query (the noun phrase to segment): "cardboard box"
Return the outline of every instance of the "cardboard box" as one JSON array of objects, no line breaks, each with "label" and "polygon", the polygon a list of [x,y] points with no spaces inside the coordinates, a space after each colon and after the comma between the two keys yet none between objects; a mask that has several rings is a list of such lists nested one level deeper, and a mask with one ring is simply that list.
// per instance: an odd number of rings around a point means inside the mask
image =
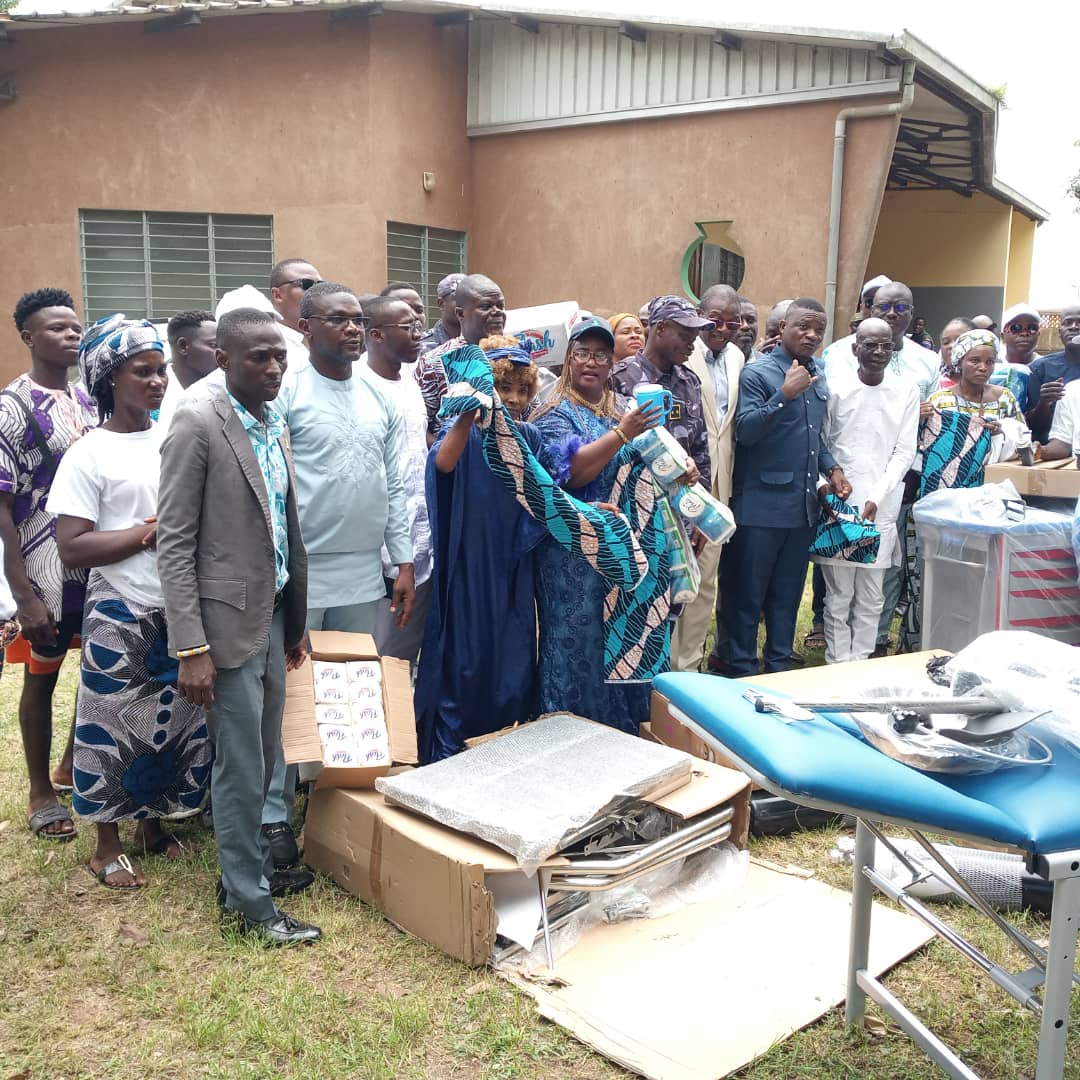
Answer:
[{"label": "cardboard box", "polygon": [[[381,794],[371,791],[321,790],[311,797],[304,833],[304,862],[379,909],[398,926],[473,967],[488,963],[495,942],[497,919],[494,905],[492,875],[509,874],[524,877],[515,859],[498,848],[387,803]],[[682,818],[691,818],[731,801],[735,805],[731,841],[741,848],[746,846],[749,822],[748,780],[741,773],[698,762],[689,783],[650,802]],[[554,857],[544,864],[545,869],[565,865],[565,859]]]},{"label": "cardboard box", "polygon": [[564,301],[530,308],[509,309],[506,316],[505,334],[521,337],[523,347],[529,352],[533,362],[542,367],[561,366],[564,362],[569,340],[569,332],[582,316],[577,301]]},{"label": "cardboard box", "polygon": [[[743,883],[661,918],[594,924],[556,962],[554,973],[499,972],[538,1002],[539,1012],[606,1056],[640,1075],[665,1080],[711,1080],[742,1068],[792,1032],[818,1019],[844,999],[850,898],[846,892],[752,860]],[[501,878],[524,878],[515,861],[501,850],[387,804],[377,792],[322,789],[312,796],[305,831],[305,861],[381,911],[401,928],[475,968],[489,962],[496,935],[495,895]],[[701,762],[691,782],[656,802],[692,817],[730,799],[747,821],[749,787],[744,775]],[[875,904],[869,968],[879,975],[929,940],[934,935],[910,916]],[[745,826],[734,823],[733,842],[745,845]]]},{"label": "cardboard box", "polygon": [[996,483],[1008,480],[1012,482],[1019,494],[1046,497],[1069,498],[1075,499],[1080,496],[1080,473],[1072,457],[1064,460],[1039,462],[1028,468],[1014,462],[988,465],[985,471],[985,483]]},{"label": "cardboard box", "polygon": [[[382,700],[392,761],[396,765],[418,763],[418,754],[409,662],[395,658],[380,658],[371,635],[329,631],[312,631],[310,635],[312,652],[310,659],[336,662],[378,659],[382,673]],[[284,757],[286,763],[323,762],[323,749],[316,720],[312,663],[308,662],[286,675],[286,696],[282,726]],[[376,777],[388,774],[390,765],[371,768],[325,767],[316,779],[315,788],[373,788]]]}]

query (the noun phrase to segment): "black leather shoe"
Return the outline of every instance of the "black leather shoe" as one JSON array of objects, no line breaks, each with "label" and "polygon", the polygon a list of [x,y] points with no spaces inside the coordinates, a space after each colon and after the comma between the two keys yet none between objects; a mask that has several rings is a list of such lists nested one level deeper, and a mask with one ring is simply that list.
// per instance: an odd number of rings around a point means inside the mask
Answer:
[{"label": "black leather shoe", "polygon": [[297,865],[299,861],[299,852],[293,829],[287,822],[276,822],[262,825],[263,834],[267,837],[270,842],[275,869],[284,870]]},{"label": "black leather shoe", "polygon": [[277,870],[270,876],[269,887],[271,896],[276,898],[299,893],[309,888],[314,883],[314,874],[306,869]]},{"label": "black leather shoe", "polygon": [[242,933],[262,938],[267,945],[278,946],[289,946],[315,943],[322,938],[322,930],[316,926],[304,923],[278,910],[276,915],[266,920],[256,922],[240,916],[237,921],[238,930]]}]

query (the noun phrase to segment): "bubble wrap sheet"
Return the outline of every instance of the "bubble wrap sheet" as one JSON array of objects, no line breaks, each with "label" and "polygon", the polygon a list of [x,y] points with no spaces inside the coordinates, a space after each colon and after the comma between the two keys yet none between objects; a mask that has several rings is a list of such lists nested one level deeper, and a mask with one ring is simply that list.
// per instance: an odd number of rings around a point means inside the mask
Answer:
[{"label": "bubble wrap sheet", "polygon": [[376,779],[376,788],[388,799],[447,826],[482,839],[513,855],[529,875],[578,831],[621,800],[673,789],[690,780],[692,761],[687,754],[566,714],[553,714],[443,761],[395,776]]}]

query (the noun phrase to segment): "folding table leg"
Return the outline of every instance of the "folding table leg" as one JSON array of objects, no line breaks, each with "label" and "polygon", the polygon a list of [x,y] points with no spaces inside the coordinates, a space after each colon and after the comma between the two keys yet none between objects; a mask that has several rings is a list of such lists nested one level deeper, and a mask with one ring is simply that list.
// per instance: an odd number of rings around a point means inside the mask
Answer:
[{"label": "folding table leg", "polygon": [[874,886],[862,871],[864,867],[874,867],[875,838],[860,817],[857,821],[853,865],[853,880],[848,972],[845,1018],[849,1025],[861,1026],[865,1011],[866,996],[858,980],[858,972],[867,970]]},{"label": "folding table leg", "polygon": [[1078,933],[1080,929],[1080,876],[1058,878],[1055,882],[1045,979],[1036,1080],[1060,1080],[1063,1074]]}]

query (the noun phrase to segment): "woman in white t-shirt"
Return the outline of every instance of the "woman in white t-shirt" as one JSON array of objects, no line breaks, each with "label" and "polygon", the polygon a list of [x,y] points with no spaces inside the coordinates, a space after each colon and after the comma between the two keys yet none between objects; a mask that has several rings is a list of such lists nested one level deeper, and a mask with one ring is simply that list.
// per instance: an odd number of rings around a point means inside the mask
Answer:
[{"label": "woman in white t-shirt", "polygon": [[76,710],[73,809],[97,826],[98,843],[88,867],[101,884],[117,890],[144,886],[143,872],[124,853],[117,822],[135,818],[135,844],[145,852],[179,859],[182,845],[161,828],[160,818],[199,808],[210,770],[210,747],[204,713],[176,692],[178,661],[170,657],[155,548],[160,432],[149,413],[161,404],[167,382],[162,346],[152,325],[115,315],[89,327],[80,350],[80,366],[85,384],[97,401],[103,424],[70,448],[57,471],[46,508],[57,516],[56,536],[65,565],[90,569],[82,633],[81,677]]}]

